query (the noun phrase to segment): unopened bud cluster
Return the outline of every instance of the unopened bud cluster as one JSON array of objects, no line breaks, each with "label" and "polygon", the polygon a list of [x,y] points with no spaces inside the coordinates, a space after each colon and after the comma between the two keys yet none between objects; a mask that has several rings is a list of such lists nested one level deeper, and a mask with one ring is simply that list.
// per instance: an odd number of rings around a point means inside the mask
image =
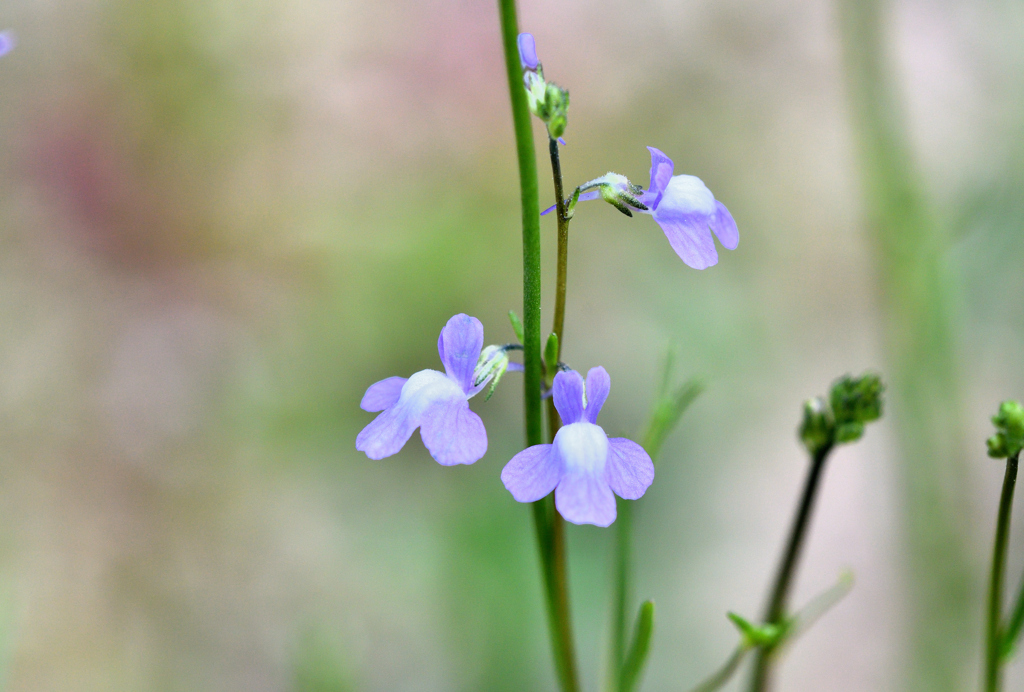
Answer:
[{"label": "unopened bud cluster", "polygon": [[1002,403],[998,413],[991,419],[996,428],[996,434],[987,440],[988,452],[989,456],[995,458],[1006,458],[1018,456],[1024,446],[1024,409],[1020,402],[1010,400]]},{"label": "unopened bud cluster", "polygon": [[553,139],[557,139],[563,135],[567,125],[567,113],[569,105],[569,91],[545,80],[542,66],[537,57],[534,37],[530,34],[524,33],[519,35],[518,41],[521,64],[524,70],[523,77],[530,111],[547,125],[549,136]]},{"label": "unopened bud cluster", "polygon": [[865,424],[880,418],[882,411],[882,394],[885,388],[877,374],[868,374],[858,378],[845,376],[834,382],[827,400],[823,397],[815,397],[805,402],[802,421],[799,430],[800,439],[811,454],[816,454],[834,445],[856,441],[863,435]]}]

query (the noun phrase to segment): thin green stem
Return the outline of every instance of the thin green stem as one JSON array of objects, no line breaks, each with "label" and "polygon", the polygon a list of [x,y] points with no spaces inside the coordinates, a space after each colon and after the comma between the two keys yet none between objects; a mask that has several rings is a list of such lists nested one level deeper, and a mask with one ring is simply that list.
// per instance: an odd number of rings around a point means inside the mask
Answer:
[{"label": "thin green stem", "polygon": [[1024,578],[1022,578],[1010,619],[1002,635],[1003,643],[1003,656],[1007,656],[1013,651],[1014,647],[1024,625]]},{"label": "thin green stem", "polygon": [[522,213],[523,257],[524,393],[526,437],[527,445],[542,444],[543,430],[541,396],[541,254],[538,181],[531,118],[524,89],[517,45],[518,27],[515,0],[499,0],[503,44],[511,101],[520,179]]},{"label": "thin green stem", "polygon": [[[564,520],[556,510],[552,512],[552,543],[551,560],[553,597],[558,619],[557,645],[561,651],[562,676],[564,689],[578,690],[578,677],[576,669],[568,586]],[[549,148],[556,199],[556,212],[558,228],[557,255],[557,271],[554,321],[552,330],[558,337],[558,355],[555,360],[559,361],[562,348],[567,281],[568,221],[565,217],[565,205],[563,195],[563,186],[557,142],[549,137]],[[552,396],[547,405],[549,442],[553,442],[561,423]],[[555,373],[550,371],[547,375],[549,385],[553,380]]]},{"label": "thin green stem", "polygon": [[[795,575],[796,568],[809,525],[814,503],[827,457],[832,448],[831,443],[819,449],[813,456],[810,470],[806,480],[797,513],[790,531],[783,558],[780,564],[763,621],[765,624],[781,625],[785,615],[786,605]],[[756,653],[755,663],[750,692],[763,692],[768,689],[772,649],[766,648],[759,648]]]},{"label": "thin green stem", "polygon": [[563,332],[564,326],[567,285],[567,267],[569,219],[567,219],[558,145],[557,141],[549,136],[549,147],[556,202],[557,232],[557,257],[556,296],[554,312],[553,332],[558,335],[559,351],[560,357],[562,345],[565,341]]},{"label": "thin green stem", "polygon": [[1019,457],[1015,455],[1007,459],[997,521],[989,589],[988,616],[986,631],[985,692],[995,692],[1001,688],[1001,667],[1003,646],[1001,621],[1002,599],[1006,556],[1014,491]]},{"label": "thin green stem", "polygon": [[[538,181],[531,118],[523,85],[517,45],[518,24],[515,0],[499,0],[502,40],[513,118],[521,192],[523,239],[524,415],[526,434],[526,445],[530,446],[543,443],[543,419],[541,397],[541,323],[540,308],[541,286],[541,256]],[[534,503],[533,510],[536,533],[538,541],[555,666],[561,689],[565,692],[577,692],[578,687],[569,621],[565,569],[564,528],[550,497]]]}]

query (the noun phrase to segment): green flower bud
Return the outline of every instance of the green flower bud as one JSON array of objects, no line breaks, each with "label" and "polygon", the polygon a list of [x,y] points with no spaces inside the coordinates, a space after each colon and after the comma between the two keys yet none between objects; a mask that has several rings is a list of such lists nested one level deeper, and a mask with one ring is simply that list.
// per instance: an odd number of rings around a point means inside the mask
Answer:
[{"label": "green flower bud", "polygon": [[558,334],[551,332],[546,343],[543,355],[546,375],[549,382],[553,382],[554,377],[558,370],[559,342]]},{"label": "green flower bud", "polygon": [[1024,446],[1024,407],[1017,401],[1008,400],[1003,402],[1000,406],[999,412],[991,419],[996,429],[996,434],[987,440],[988,452],[989,456],[995,458],[1006,458],[1018,456]]},{"label": "green flower bud", "polygon": [[836,426],[835,439],[836,444],[856,441],[863,435],[865,423],[878,420],[882,413],[882,394],[885,388],[879,377],[873,374],[867,374],[856,379],[848,375],[841,378],[833,384],[830,394],[830,402]]},{"label": "green flower bud", "polygon": [[815,397],[804,402],[803,417],[799,430],[799,436],[806,449],[813,455],[833,442],[834,422],[831,409],[822,397]]}]

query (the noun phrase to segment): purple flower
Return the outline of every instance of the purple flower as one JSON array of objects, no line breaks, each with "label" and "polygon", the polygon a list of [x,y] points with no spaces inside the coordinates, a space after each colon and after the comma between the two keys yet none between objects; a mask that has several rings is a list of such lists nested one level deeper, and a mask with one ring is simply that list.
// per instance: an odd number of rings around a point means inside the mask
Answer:
[{"label": "purple flower", "polygon": [[517,40],[521,64],[524,70],[529,70],[536,71],[539,64],[536,51],[535,40],[531,33],[520,33]]},{"label": "purple flower", "polygon": [[361,401],[361,409],[370,412],[382,412],[357,435],[356,448],[372,459],[381,459],[395,454],[402,449],[416,428],[420,427],[423,443],[437,462],[443,465],[472,464],[483,456],[487,448],[487,435],[481,419],[469,409],[468,400],[485,387],[490,376],[478,383],[474,383],[474,373],[483,347],[483,328],[478,319],[460,313],[449,320],[439,336],[438,351],[446,371],[422,370],[409,378],[391,377],[371,385]]},{"label": "purple flower", "polygon": [[535,445],[517,454],[503,469],[500,479],[518,502],[531,502],[541,499],[554,490],[556,508],[565,519],[576,524],[610,525],[616,519],[616,505],[613,492],[625,499],[639,499],[654,480],[654,465],[649,455],[639,444],[624,438],[609,438],[595,421],[610,390],[610,377],[602,366],[588,371],[585,389],[583,378],[575,371],[557,373],[553,385],[554,401],[563,423],[552,444]]},{"label": "purple flower", "polygon": [[4,55],[14,48],[16,42],[13,34],[8,31],[0,32],[0,56]]},{"label": "purple flower", "polygon": [[[699,178],[689,175],[673,175],[674,162],[662,152],[654,147],[648,147],[652,160],[649,189],[638,198],[647,209],[636,209],[642,213],[650,214],[661,227],[675,251],[688,266],[701,270],[717,264],[718,256],[712,236],[712,231],[726,249],[733,250],[738,246],[739,238],[737,226],[726,206],[718,201]],[[611,173],[583,187],[610,186],[618,193],[630,193],[629,184],[625,177]],[[579,202],[602,197],[602,190],[584,191],[579,197]],[[549,213],[553,207],[542,213]]]}]

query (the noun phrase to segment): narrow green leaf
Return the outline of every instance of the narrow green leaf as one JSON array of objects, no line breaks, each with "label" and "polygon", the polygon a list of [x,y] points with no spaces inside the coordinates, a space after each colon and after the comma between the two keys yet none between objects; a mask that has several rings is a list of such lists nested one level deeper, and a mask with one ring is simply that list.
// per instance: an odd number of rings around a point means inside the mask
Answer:
[{"label": "narrow green leaf", "polygon": [[521,344],[525,343],[524,334],[524,328],[520,319],[514,310],[510,310],[508,314],[511,325],[516,336]]},{"label": "narrow green leaf", "polygon": [[648,600],[643,603],[640,608],[632,641],[624,662],[620,677],[620,692],[632,692],[638,682],[648,656],[654,625],[654,601]]},{"label": "narrow green leaf", "polygon": [[553,381],[554,376],[557,371],[559,351],[559,339],[557,334],[553,332],[549,336],[544,351],[544,360],[546,371],[549,381]]}]

